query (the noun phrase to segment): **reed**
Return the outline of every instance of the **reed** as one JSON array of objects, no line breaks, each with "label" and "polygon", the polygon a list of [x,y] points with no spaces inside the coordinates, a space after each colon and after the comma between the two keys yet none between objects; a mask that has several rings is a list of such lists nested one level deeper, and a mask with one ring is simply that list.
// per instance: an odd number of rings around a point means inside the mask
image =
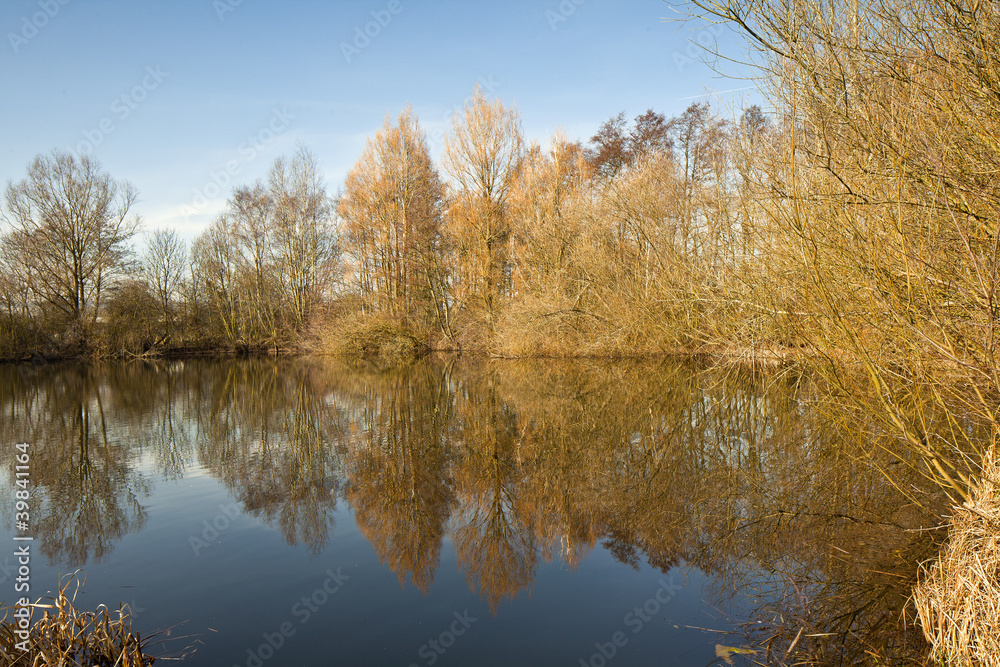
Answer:
[{"label": "reed", "polygon": [[151,637],[143,638],[131,628],[131,612],[127,604],[114,611],[102,604],[94,611],[79,611],[74,605],[77,594],[83,584],[83,579],[75,572],[60,581],[57,594],[27,606],[29,613],[28,637],[25,641],[17,634],[18,624],[12,607],[3,607],[4,614],[0,624],[0,663],[12,667],[40,667],[49,665],[63,667],[144,667],[153,664],[154,658],[144,652]]}]

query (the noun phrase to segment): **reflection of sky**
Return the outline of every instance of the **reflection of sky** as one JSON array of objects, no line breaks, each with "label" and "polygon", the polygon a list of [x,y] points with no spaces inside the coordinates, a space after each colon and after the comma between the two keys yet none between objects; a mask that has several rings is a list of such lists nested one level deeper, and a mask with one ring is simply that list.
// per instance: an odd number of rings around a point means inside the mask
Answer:
[{"label": "reflection of sky", "polygon": [[[396,665],[427,664],[427,642],[449,630],[456,612],[477,619],[437,664],[575,664],[594,655],[620,632],[627,642],[613,647],[621,664],[707,665],[720,635],[692,628],[730,629],[706,600],[706,580],[699,571],[662,573],[640,559],[635,569],[619,562],[599,543],[572,568],[558,557],[547,563],[540,557],[528,584],[501,600],[493,616],[488,598],[469,588],[469,573],[456,552],[453,530],[445,534],[432,582],[425,596],[409,581],[401,588],[398,577],[357,527],[354,510],[340,494],[328,520],[329,536],[318,551],[302,541],[291,544],[274,518],[248,513],[215,469],[226,464],[198,460],[215,432],[188,412],[195,404],[185,399],[183,380],[169,398],[142,381],[167,378],[134,368],[128,379],[93,383],[101,393],[106,425],[92,417],[90,458],[98,462],[105,451],[98,435],[106,432],[110,449],[122,448],[134,485],[139,485],[144,524],[111,539],[102,559],[85,563],[86,587],[78,602],[81,608],[128,603],[136,613],[136,628],[146,635],[167,628],[179,639],[166,647],[178,651],[198,639],[198,650],[186,665],[246,664],[246,650],[289,621],[295,630],[271,664],[317,665],[336,664]],[[66,562],[51,562],[40,555],[37,536],[32,567],[32,598],[49,594],[70,567]],[[350,578],[306,623],[299,601],[323,584],[330,569]],[[242,485],[270,472],[252,463],[263,450],[249,428],[250,447],[232,463],[250,477],[236,477]],[[41,370],[39,408],[59,415],[58,403],[46,404],[44,386],[55,394],[67,375]],[[178,437],[172,449],[162,430],[168,405],[174,408],[169,422]],[[141,407],[131,403],[138,386],[159,399]],[[287,442],[276,427],[270,447],[285,453]],[[0,544],[13,544],[9,520],[0,534]],[[12,498],[9,478],[0,475],[0,494]],[[0,598],[6,599],[13,590],[12,581],[0,582]],[[220,404],[207,394],[199,409],[205,409]],[[338,475],[337,456],[327,472]],[[192,379],[199,378],[199,364],[192,364]],[[365,441],[355,433],[349,436],[356,446]],[[664,581],[681,589],[661,591]],[[35,486],[35,504],[43,490]],[[67,453],[76,441],[66,441]]]},{"label": "reflection of sky", "polygon": [[[807,613],[842,615],[846,604],[874,610],[860,620],[880,633],[909,595],[904,573],[914,571],[925,532],[900,529],[913,519],[878,468],[866,471],[818,414],[802,409],[800,387],[762,376],[708,372],[668,363],[470,362],[444,366],[428,362],[395,371],[348,367],[334,360],[194,361],[140,364],[0,366],[0,431],[32,440],[33,520],[48,515],[50,530],[36,532],[31,596],[44,595],[76,561],[88,572],[83,606],[133,604],[143,633],[187,622],[172,634],[202,641],[195,665],[246,664],[245,649],[286,622],[299,623],[295,606],[339,567],[350,579],[309,623],[298,624],[275,664],[429,664],[419,649],[467,610],[478,621],[438,664],[532,664],[580,664],[621,632],[620,664],[706,665],[712,660],[715,643],[738,646],[738,638],[708,631],[730,629],[712,604],[725,604],[733,591],[762,598],[721,610],[736,619],[771,618],[775,609],[795,624],[803,593],[811,602]],[[13,449],[0,449],[1,544],[13,545]],[[85,484],[79,473],[78,416],[88,416],[90,473]],[[685,586],[667,605],[650,601],[669,577]],[[712,577],[671,567],[688,557]],[[647,604],[657,609],[640,626],[633,610]],[[0,599],[13,595],[13,581],[0,581]],[[43,486],[60,504],[41,503]],[[80,541],[70,528],[83,525],[88,531]],[[11,564],[0,546],[0,572]]]},{"label": "reflection of sky", "polygon": [[[527,665],[580,664],[621,631],[627,640],[615,658],[623,665],[708,665],[721,635],[690,628],[731,629],[705,600],[707,580],[702,573],[675,568],[667,575],[642,563],[638,571],[619,563],[599,545],[572,571],[557,560],[539,565],[531,590],[501,603],[494,617],[487,602],[470,589],[447,537],[433,584],[425,596],[408,583],[402,589],[395,573],[386,568],[357,528],[349,505],[339,501],[331,540],[320,554],[312,558],[306,545],[289,546],[278,530],[244,514],[228,522],[219,519],[233,500],[218,481],[199,467],[193,467],[180,479],[157,482],[145,503],[150,517],[142,532],[126,535],[102,564],[88,564],[85,591],[79,598],[81,608],[127,603],[137,610],[135,627],[144,634],[173,626],[172,636],[187,637],[163,645],[177,652],[197,639],[198,651],[181,665],[203,666],[246,664],[248,646],[259,647],[264,633],[273,633],[288,621],[296,631],[268,664],[312,665],[428,665],[423,645],[450,629],[456,612],[477,619],[438,660],[439,665]],[[340,589],[306,618],[305,607],[295,605],[324,585],[329,570],[349,577]],[[32,564],[33,595],[45,595],[66,567],[37,558]],[[204,534],[206,520],[223,528],[207,547],[194,554],[191,538]],[[0,543],[12,544],[10,530],[0,531]],[[657,610],[645,620],[636,607]],[[141,466],[144,473],[156,476],[155,466]],[[652,603],[658,594],[666,603]]]},{"label": "reflection of sky", "polygon": [[[36,0],[4,0],[0,9],[0,72],[6,93],[0,103],[0,183],[21,178],[32,156],[55,148],[87,150],[87,141],[112,176],[132,180],[142,194],[137,210],[151,227],[176,227],[189,238],[211,220],[224,199],[211,185],[213,172],[221,182],[245,183],[262,176],[273,159],[303,141],[318,154],[334,192],[386,113],[397,114],[408,101],[413,104],[437,157],[444,128],[477,83],[520,108],[527,138],[543,141],[561,126],[570,138],[589,138],[603,121],[623,110],[631,117],[651,107],[673,116],[707,92],[742,89],[753,82],[721,78],[697,59],[691,40],[712,45],[718,31],[722,52],[739,57],[732,35],[702,26],[665,23],[660,19],[677,14],[661,0],[560,0],[494,3],[401,1],[399,13],[386,22],[387,0],[352,2],[233,0],[186,0],[182,2],[73,1],[64,5],[35,32],[24,24],[41,11]],[[757,98],[753,91],[741,90],[719,96],[719,109]],[[366,26],[376,36],[358,53],[343,52]],[[269,133],[276,109],[294,116]],[[229,12],[217,11],[224,2],[239,5]],[[727,75],[737,72],[732,64],[722,65]],[[9,35],[33,35],[22,43]],[[367,25],[380,17],[386,26]],[[195,201],[207,193],[207,205]]]}]

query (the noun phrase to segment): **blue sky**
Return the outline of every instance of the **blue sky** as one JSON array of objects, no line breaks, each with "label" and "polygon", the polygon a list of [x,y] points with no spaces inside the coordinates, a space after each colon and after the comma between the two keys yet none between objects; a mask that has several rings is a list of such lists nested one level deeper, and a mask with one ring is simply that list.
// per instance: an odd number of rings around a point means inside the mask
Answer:
[{"label": "blue sky", "polygon": [[[623,110],[631,117],[651,108],[673,116],[708,92],[743,89],[709,98],[720,111],[760,101],[751,80],[724,78],[703,63],[691,41],[718,42],[721,52],[742,57],[733,34],[705,24],[679,24],[662,20],[678,14],[663,0],[535,0],[429,2],[425,0],[296,1],[292,0],[0,0],[0,134],[0,183],[21,179],[32,157],[55,148],[92,153],[114,177],[132,180],[141,194],[136,208],[147,228],[174,227],[190,239],[221,210],[231,186],[260,178],[275,157],[292,152],[299,141],[317,153],[334,193],[387,112],[395,115],[410,102],[430,139],[435,158],[451,117],[478,84],[520,109],[526,139],[543,142],[560,127],[571,139],[588,139],[603,121]],[[740,74],[733,65],[721,65],[728,76]]]}]

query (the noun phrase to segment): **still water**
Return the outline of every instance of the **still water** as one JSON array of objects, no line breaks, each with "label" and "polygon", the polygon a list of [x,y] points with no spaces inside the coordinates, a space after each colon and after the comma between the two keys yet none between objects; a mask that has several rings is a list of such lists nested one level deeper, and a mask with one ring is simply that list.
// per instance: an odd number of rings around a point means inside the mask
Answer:
[{"label": "still water", "polygon": [[[424,361],[401,370],[308,360],[179,361],[0,367],[2,498],[13,499],[15,443],[28,442],[31,455],[32,598],[50,595],[61,575],[79,570],[87,577],[77,607],[128,604],[143,636],[159,633],[149,651],[194,666],[333,665],[689,665],[765,663],[801,654],[849,664],[875,645],[903,662],[923,649],[916,631],[899,627],[917,561],[929,553],[928,513],[912,502],[924,486],[917,474],[879,475],[843,423],[814,408],[808,381],[791,373],[763,375],[674,363]],[[0,599],[14,599],[14,507],[8,500],[0,524]]]}]

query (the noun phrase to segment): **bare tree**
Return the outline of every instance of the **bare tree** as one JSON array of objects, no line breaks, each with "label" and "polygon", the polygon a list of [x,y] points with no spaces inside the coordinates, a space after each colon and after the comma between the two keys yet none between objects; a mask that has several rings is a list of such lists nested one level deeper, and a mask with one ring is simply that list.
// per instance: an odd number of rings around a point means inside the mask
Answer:
[{"label": "bare tree", "polygon": [[192,250],[193,273],[196,277],[196,286],[207,294],[230,342],[235,345],[248,347],[275,346],[293,340],[331,289],[336,278],[339,264],[339,247],[332,205],[320,175],[315,155],[301,147],[292,159],[279,158],[273,163],[267,182],[261,181],[234,189],[225,212],[196,240]]},{"label": "bare tree", "polygon": [[294,329],[301,329],[330,290],[337,276],[339,261],[339,245],[334,216],[334,209],[322,178],[316,156],[301,145],[291,160],[279,158],[273,164],[268,177],[268,188],[273,209],[271,238],[287,308]]},{"label": "bare tree", "polygon": [[160,306],[164,329],[163,335],[168,338],[171,334],[171,327],[173,315],[170,305],[177,292],[187,265],[187,254],[186,245],[174,230],[160,230],[153,231],[143,258],[143,269],[148,283],[153,290]]},{"label": "bare tree", "polygon": [[136,189],[128,182],[115,180],[102,170],[98,162],[86,156],[78,158],[68,153],[53,151],[49,156],[38,155],[28,168],[27,178],[17,183],[9,182],[5,193],[6,209],[3,217],[13,228],[7,240],[16,250],[13,256],[30,268],[32,293],[43,303],[74,322],[87,317],[96,322],[103,287],[124,267],[129,253],[128,242],[139,228],[140,218],[129,213],[137,197]]},{"label": "bare tree", "polygon": [[240,186],[234,190],[227,210],[223,215],[227,220],[237,259],[236,293],[244,330],[248,336],[248,342],[261,342],[271,345],[277,342],[282,317],[277,267],[274,258],[271,235],[274,223],[275,207],[270,193],[262,182],[257,182],[250,186]]},{"label": "bare tree", "polygon": [[590,140],[592,146],[587,155],[595,172],[607,178],[613,178],[618,172],[629,160],[628,152],[629,137],[626,132],[627,120],[623,111],[602,124],[598,131]]},{"label": "bare tree", "polygon": [[194,242],[191,249],[192,283],[195,287],[194,294],[203,293],[209,303],[212,316],[217,318],[227,340],[235,345],[246,341],[237,282],[240,270],[238,256],[233,239],[234,235],[226,216],[220,215]]},{"label": "bare tree", "polygon": [[32,267],[30,262],[26,261],[23,255],[24,249],[14,241],[14,236],[5,236],[0,242],[0,299],[2,299],[2,306],[9,318],[15,316],[30,317],[32,313],[32,298],[31,294],[32,274]]}]

